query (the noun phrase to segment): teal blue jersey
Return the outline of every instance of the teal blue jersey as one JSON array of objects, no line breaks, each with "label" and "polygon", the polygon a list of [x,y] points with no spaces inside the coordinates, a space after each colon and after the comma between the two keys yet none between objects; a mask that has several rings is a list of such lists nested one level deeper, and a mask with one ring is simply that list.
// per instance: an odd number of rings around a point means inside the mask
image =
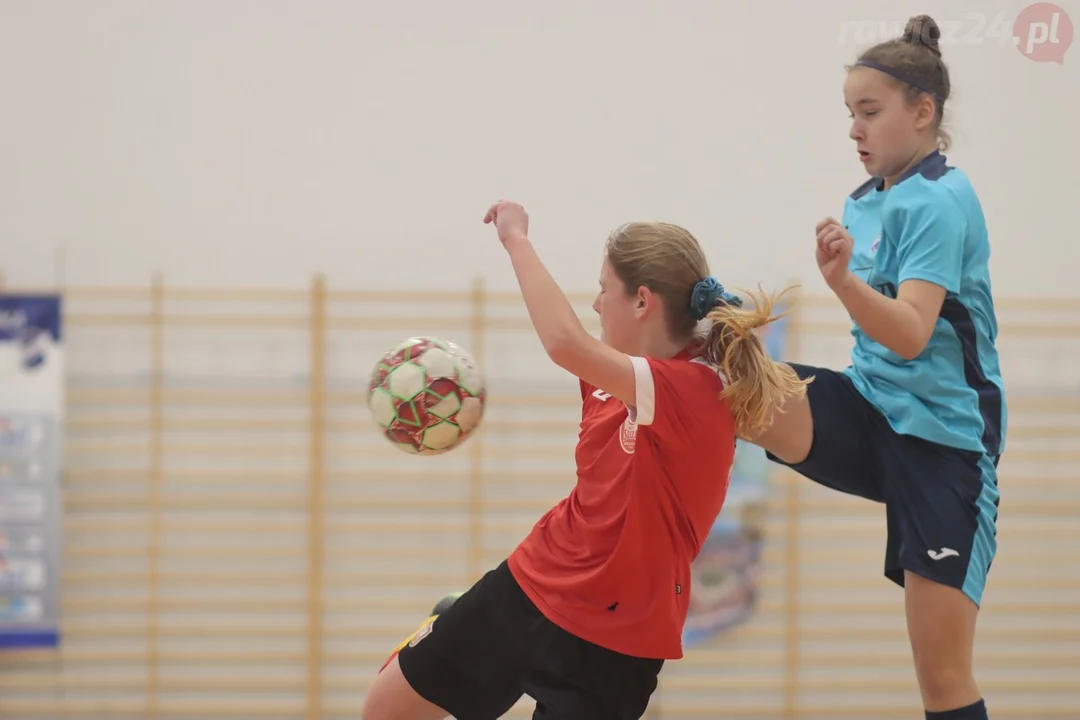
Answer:
[{"label": "teal blue jersey", "polygon": [[885,416],[895,431],[948,446],[999,456],[1004,448],[1007,414],[996,343],[998,329],[989,276],[990,245],[985,219],[976,193],[963,170],[947,165],[945,156],[937,152],[929,155],[888,190],[883,190],[880,178],[870,179],[845,201],[844,222],[855,241],[850,266],[853,272],[882,294],[896,298],[899,285],[908,280],[923,280],[943,287],[947,294],[930,340],[920,356],[908,361],[871,339],[857,325],[851,330],[855,340],[850,366],[845,371],[861,394]]}]

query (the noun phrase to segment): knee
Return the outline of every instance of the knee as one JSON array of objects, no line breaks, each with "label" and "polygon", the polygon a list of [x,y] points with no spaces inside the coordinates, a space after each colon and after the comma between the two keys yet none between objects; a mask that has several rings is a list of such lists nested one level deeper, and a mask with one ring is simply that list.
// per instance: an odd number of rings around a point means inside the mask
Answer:
[{"label": "knee", "polygon": [[973,676],[972,659],[977,609],[959,590],[927,579],[908,570],[905,574],[905,586],[908,624],[916,671],[922,695],[928,709],[963,707],[978,699],[978,690]]},{"label": "knee", "polygon": [[950,662],[940,654],[929,652],[920,652],[916,650],[914,655],[915,667],[921,693],[928,706],[937,707],[950,707],[957,702],[958,698],[970,696],[975,681],[969,668],[957,663]]}]

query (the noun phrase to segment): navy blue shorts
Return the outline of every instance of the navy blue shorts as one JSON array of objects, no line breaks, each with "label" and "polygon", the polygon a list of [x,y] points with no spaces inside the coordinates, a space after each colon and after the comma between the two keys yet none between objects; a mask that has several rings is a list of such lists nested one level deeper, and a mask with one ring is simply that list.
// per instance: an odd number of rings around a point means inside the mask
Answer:
[{"label": "navy blue shorts", "polygon": [[909,435],[897,434],[878,410],[866,400],[846,375],[837,371],[791,363],[800,378],[815,377],[807,389],[814,427],[811,451],[803,462],[791,465],[766,452],[770,460],[789,467],[819,484],[886,505],[887,533],[884,568],[885,576],[903,587],[905,570],[939,583],[962,590],[976,605],[980,605],[986,578],[996,551],[996,528],[998,500],[996,456],[949,447]]}]

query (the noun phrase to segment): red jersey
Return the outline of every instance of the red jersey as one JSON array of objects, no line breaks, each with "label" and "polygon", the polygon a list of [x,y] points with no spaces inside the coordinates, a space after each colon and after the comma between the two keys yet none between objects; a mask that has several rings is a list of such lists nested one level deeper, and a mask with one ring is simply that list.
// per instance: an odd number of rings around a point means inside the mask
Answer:
[{"label": "red jersey", "polygon": [[715,522],[727,493],[735,448],[734,416],[719,396],[724,386],[717,369],[685,352],[669,360],[631,357],[636,377],[636,409],[630,409],[609,394],[581,382],[582,416],[576,453],[577,483],[569,495],[543,516],[509,558],[509,568],[526,594],[550,621],[582,639],[623,654],[644,658],[673,659],[682,658],[682,637],[691,587],[690,566]]}]

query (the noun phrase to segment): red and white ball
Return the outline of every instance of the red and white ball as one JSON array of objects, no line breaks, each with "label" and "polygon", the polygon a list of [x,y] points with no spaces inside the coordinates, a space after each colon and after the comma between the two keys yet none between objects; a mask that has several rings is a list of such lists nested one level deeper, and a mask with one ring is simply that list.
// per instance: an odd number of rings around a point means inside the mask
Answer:
[{"label": "red and white ball", "polygon": [[459,345],[431,337],[413,337],[393,348],[378,361],[372,373],[368,394],[368,404],[374,420],[394,446],[407,453],[429,455],[442,454],[460,445],[481,424],[485,403],[485,383],[483,374],[470,354]]}]

